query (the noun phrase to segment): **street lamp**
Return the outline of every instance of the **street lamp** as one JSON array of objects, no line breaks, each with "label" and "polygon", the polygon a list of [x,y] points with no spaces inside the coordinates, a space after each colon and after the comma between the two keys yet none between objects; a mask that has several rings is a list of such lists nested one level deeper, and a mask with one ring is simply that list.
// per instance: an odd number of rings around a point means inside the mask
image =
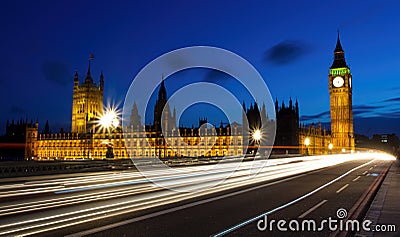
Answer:
[{"label": "street lamp", "polygon": [[331,154],[332,153],[333,145],[334,144],[330,143],[328,144],[329,154]]},{"label": "street lamp", "polygon": [[[252,133],[252,138],[254,143],[254,147],[253,150],[255,156],[256,154],[256,148],[258,151],[258,147],[259,147],[262,136],[262,133],[260,129],[255,129]],[[257,149],[256,147],[257,145]]]},{"label": "street lamp", "polygon": [[102,130],[108,132],[108,138],[109,142],[107,143],[107,147],[106,158],[114,158],[112,143],[110,140],[109,136],[110,136],[112,131],[119,126],[119,122],[118,117],[116,110],[111,108],[112,109],[107,109],[105,113],[99,118],[99,125]]},{"label": "street lamp", "polygon": [[111,109],[109,109],[100,117],[99,121],[99,125],[104,129],[110,131],[110,128],[115,128],[119,126],[119,122],[118,117],[115,110]]},{"label": "street lamp", "polygon": [[304,141],[304,143],[306,147],[306,155],[310,155],[309,154],[308,146],[310,145],[310,138],[306,137]]},{"label": "street lamp", "polygon": [[260,141],[261,139],[261,135],[262,135],[260,130],[258,129],[256,129],[253,133],[253,135],[252,136],[255,141]]}]

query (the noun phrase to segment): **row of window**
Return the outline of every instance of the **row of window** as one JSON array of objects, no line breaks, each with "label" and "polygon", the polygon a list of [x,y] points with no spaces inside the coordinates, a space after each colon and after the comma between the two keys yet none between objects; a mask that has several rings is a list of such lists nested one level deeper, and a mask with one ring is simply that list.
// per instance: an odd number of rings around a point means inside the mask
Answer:
[{"label": "row of window", "polygon": [[[207,151],[203,150],[196,151],[188,150],[178,150],[174,151],[170,149],[166,150],[166,151],[161,149],[149,150],[142,150],[138,151],[136,150],[131,150],[126,153],[124,151],[114,150],[114,157],[125,157],[125,153],[130,157],[155,157],[156,153],[162,156],[166,156],[170,157],[177,156],[207,156],[238,155],[242,155],[242,149],[216,150],[215,149]],[[65,151],[51,151],[45,150],[43,151],[39,151],[38,154],[41,157],[61,157],[80,158],[88,156],[96,158],[103,158],[107,152],[105,150],[101,151],[89,151],[85,150]]]}]

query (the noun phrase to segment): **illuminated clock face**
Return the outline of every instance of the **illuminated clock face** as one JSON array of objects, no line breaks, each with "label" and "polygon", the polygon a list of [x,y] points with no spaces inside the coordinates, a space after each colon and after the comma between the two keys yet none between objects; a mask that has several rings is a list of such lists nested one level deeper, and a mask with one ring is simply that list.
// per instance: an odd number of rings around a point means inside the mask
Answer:
[{"label": "illuminated clock face", "polygon": [[342,87],[344,84],[344,79],[342,77],[338,76],[334,78],[333,81],[333,86],[336,87]]}]

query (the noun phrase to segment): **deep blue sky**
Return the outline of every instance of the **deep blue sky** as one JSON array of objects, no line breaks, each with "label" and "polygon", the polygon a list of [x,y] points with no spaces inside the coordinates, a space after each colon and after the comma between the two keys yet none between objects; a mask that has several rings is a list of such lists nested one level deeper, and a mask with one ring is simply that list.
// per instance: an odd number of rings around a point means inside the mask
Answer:
[{"label": "deep blue sky", "polygon": [[[233,1],[66,1],[4,1],[0,10],[1,33],[0,82],[2,106],[0,116],[0,123],[5,124],[6,119],[39,118],[42,125],[48,119],[54,130],[62,125],[70,130],[72,99],[73,75],[76,69],[83,80],[87,67],[87,60],[91,51],[95,57],[92,66],[92,74],[97,82],[102,69],[105,76],[105,98],[122,102],[132,80],[139,70],[155,58],[169,51],[187,46],[206,45],[219,47],[235,52],[252,63],[264,78],[274,99],[287,102],[290,97],[299,100],[301,117],[304,122],[329,121],[328,74],[336,42],[337,28],[341,33],[341,39],[347,61],[353,73],[353,100],[356,132],[365,134],[395,132],[400,135],[400,70],[400,46],[399,18],[400,1],[297,1],[254,1],[237,3]],[[174,85],[172,80],[166,80],[166,87],[172,89]],[[222,79],[222,83],[229,85],[230,80]]]}]

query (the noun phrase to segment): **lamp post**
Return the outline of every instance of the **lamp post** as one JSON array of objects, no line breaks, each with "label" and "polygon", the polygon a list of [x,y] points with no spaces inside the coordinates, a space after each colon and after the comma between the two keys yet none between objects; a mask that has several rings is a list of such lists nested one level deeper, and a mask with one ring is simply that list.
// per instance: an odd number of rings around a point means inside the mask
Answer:
[{"label": "lamp post", "polygon": [[254,148],[253,153],[254,151],[254,157],[256,154],[256,145],[257,147],[257,151],[262,137],[262,133],[260,129],[255,129],[252,134],[252,138],[254,142]]},{"label": "lamp post", "polygon": [[253,135],[252,136],[255,141],[259,142],[261,139],[261,131],[258,129],[256,129],[253,133]]},{"label": "lamp post", "polygon": [[332,154],[333,144],[331,143],[328,144],[329,154]]},{"label": "lamp post", "polygon": [[306,147],[306,155],[310,155],[309,154],[308,146],[310,145],[310,138],[306,137],[304,141],[304,143]]},{"label": "lamp post", "polygon": [[101,116],[99,120],[99,124],[102,129],[107,131],[108,137],[107,139],[109,140],[107,144],[107,147],[106,158],[114,158],[113,147],[113,145],[109,137],[114,130],[115,129],[119,126],[119,121],[115,109],[107,109],[105,113]]}]

